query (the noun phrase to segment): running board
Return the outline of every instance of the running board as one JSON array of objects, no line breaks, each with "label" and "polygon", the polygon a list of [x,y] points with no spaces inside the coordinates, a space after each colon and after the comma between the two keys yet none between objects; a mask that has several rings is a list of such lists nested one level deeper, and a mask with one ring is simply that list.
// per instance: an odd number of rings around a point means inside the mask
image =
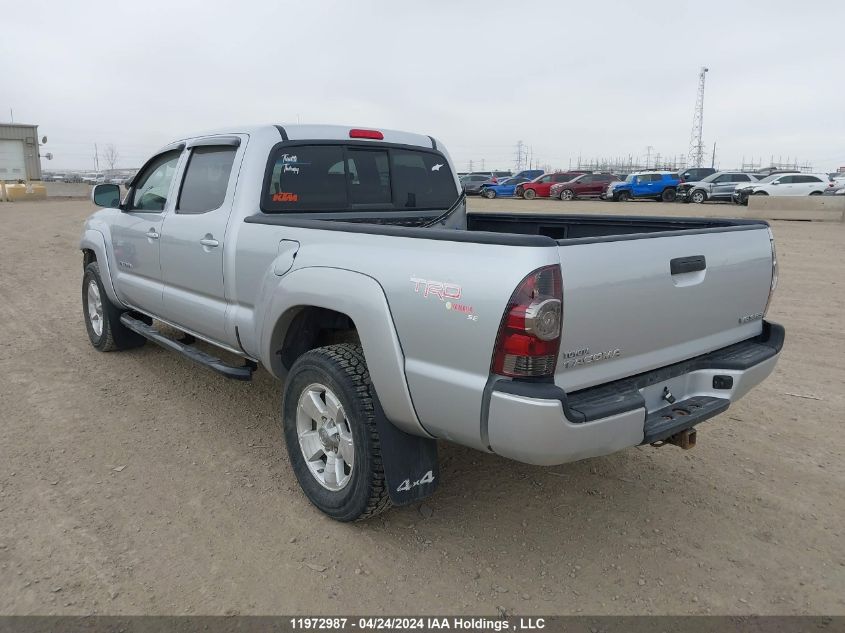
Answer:
[{"label": "running board", "polygon": [[246,381],[251,380],[253,372],[256,367],[248,361],[244,366],[229,365],[220,359],[195,348],[166,336],[150,325],[131,317],[128,313],[123,313],[120,318],[121,323],[126,327],[153,342],[171,351],[177,352],[191,360],[231,379]]}]

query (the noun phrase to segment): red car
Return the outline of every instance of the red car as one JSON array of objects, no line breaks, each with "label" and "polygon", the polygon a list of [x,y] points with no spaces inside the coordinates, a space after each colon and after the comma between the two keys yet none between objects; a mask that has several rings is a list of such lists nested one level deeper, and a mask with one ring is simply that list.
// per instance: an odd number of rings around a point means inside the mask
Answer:
[{"label": "red car", "polygon": [[583,174],[567,182],[553,184],[550,190],[550,197],[554,198],[558,198],[565,201],[574,199],[580,197],[601,196],[605,191],[610,183],[620,180],[616,175],[602,173],[600,174]]},{"label": "red car", "polygon": [[530,200],[536,197],[549,197],[551,187],[555,184],[569,181],[588,172],[580,171],[569,171],[567,172],[561,172],[545,174],[529,182],[518,186],[516,190],[516,195]]}]

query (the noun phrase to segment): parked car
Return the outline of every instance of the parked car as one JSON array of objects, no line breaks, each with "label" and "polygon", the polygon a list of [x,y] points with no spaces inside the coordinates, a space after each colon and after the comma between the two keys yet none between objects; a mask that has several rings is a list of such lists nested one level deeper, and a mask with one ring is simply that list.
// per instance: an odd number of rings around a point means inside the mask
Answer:
[{"label": "parked car", "polygon": [[[667,443],[693,448],[697,425],[725,411],[775,369],[785,329],[764,319],[778,279],[772,235],[765,220],[485,214],[469,215],[443,142],[426,135],[335,126],[245,126],[201,136],[183,135],[146,161],[124,197],[116,184],[94,186],[91,200],[102,208],[87,219],[82,232],[81,314],[93,349],[103,352],[134,348],[149,340],[227,378],[250,381],[259,365],[281,383],[281,427],[292,471],[306,497],[323,512],[339,521],[361,520],[429,496],[440,482],[436,441],[441,438],[529,464],[553,465],[608,454],[631,446]],[[111,375],[134,381],[142,363],[154,374],[156,355],[135,355],[121,366],[119,357],[80,357],[83,366],[107,365]],[[126,404],[103,398],[103,417]],[[175,337],[155,327],[155,319],[178,331]],[[191,345],[193,338],[205,340],[202,350]]]},{"label": "parked car", "polygon": [[652,199],[667,202],[675,201],[677,188],[680,183],[679,174],[670,172],[642,172],[629,175],[623,183],[613,183],[608,186],[606,197],[615,201],[625,201],[631,199]]},{"label": "parked car", "polygon": [[711,167],[692,167],[684,170],[679,173],[680,180],[687,182],[690,181],[700,181],[709,176],[717,172],[717,170]]},{"label": "parked car", "polygon": [[464,190],[467,195],[478,195],[483,184],[492,182],[491,175],[473,174],[462,177],[461,181]]},{"label": "parked car", "polygon": [[501,178],[506,178],[511,177],[511,172],[507,171],[474,171],[469,173],[469,175],[480,175],[487,176],[491,182],[497,182]]},{"label": "parked car", "polygon": [[555,183],[550,189],[550,197],[559,199],[564,201],[571,200],[581,197],[601,197],[611,182],[617,182],[618,178],[613,174],[583,174],[567,182],[559,183]]},{"label": "parked car", "polygon": [[528,180],[532,180],[543,175],[545,173],[544,170],[538,169],[530,169],[526,170],[523,170],[514,175],[513,177],[523,178],[527,178]]},{"label": "parked car", "polygon": [[68,173],[63,177],[62,182],[67,183],[79,183],[83,182],[81,175],[76,173]]},{"label": "parked car", "polygon": [[711,174],[697,182],[682,182],[677,189],[677,199],[684,202],[702,203],[706,201],[730,201],[733,193],[737,185],[743,183],[753,183],[758,181],[757,177],[753,174],[735,171],[724,171]]},{"label": "parked car", "polygon": [[588,172],[580,171],[569,171],[567,172],[558,172],[542,175],[526,183],[519,185],[516,190],[516,195],[530,200],[539,197],[549,197],[551,186],[556,183],[571,181],[573,178]]},{"label": "parked car", "polygon": [[519,184],[530,181],[528,178],[520,177],[507,178],[502,179],[495,183],[490,182],[481,184],[480,194],[484,197],[490,199],[498,197],[514,197],[516,189]]},{"label": "parked car", "polygon": [[738,204],[747,204],[750,195],[793,196],[821,195],[828,189],[832,187],[833,183],[826,174],[787,173],[785,174],[774,174],[753,184],[741,184],[737,185],[732,195],[732,201]]},{"label": "parked car", "polygon": [[845,195],[845,180],[834,180],[832,186],[825,190],[824,195]]}]

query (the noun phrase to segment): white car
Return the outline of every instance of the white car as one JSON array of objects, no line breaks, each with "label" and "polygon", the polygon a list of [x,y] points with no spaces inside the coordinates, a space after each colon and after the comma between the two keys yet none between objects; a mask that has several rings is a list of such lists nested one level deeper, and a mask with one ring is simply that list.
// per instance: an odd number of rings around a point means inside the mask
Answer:
[{"label": "white car", "polygon": [[776,174],[768,177],[757,183],[750,185],[744,183],[737,185],[735,194],[741,191],[745,197],[750,195],[795,196],[820,195],[831,186],[832,182],[827,174],[816,174],[790,173],[788,174]]}]

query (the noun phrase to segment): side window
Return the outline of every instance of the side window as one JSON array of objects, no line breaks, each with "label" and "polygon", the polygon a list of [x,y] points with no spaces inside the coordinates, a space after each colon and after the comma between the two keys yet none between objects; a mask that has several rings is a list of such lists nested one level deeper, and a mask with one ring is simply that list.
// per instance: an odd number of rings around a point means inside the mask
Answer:
[{"label": "side window", "polygon": [[751,178],[746,174],[733,174],[732,181],[733,182],[747,182],[751,181]]},{"label": "side window", "polygon": [[597,181],[597,177],[595,177],[592,175],[586,175],[582,177],[577,179],[576,179],[579,183],[588,184]]},{"label": "side window", "polygon": [[179,149],[170,152],[166,152],[157,157],[148,166],[135,184],[131,202],[131,210],[148,211],[162,211],[166,204],[171,183],[175,174],[177,164],[181,153]]},{"label": "side window", "polygon": [[224,201],[235,156],[237,150],[233,147],[209,147],[196,147],[192,152],[186,170],[177,204],[177,213],[188,214],[199,214],[219,208]]},{"label": "side window", "polygon": [[337,145],[315,146],[292,146],[276,157],[269,185],[268,197],[273,207],[283,211],[343,209],[347,207],[347,195],[343,148]]},{"label": "side window", "polygon": [[781,184],[791,184],[795,182],[795,177],[793,176],[783,176],[776,180]]},{"label": "side window", "polygon": [[548,183],[552,181],[553,176],[549,175],[550,176],[545,176],[538,181],[540,183]]},{"label": "side window", "polygon": [[803,182],[808,183],[816,183],[823,182],[821,179],[815,176],[804,176],[803,178]]},{"label": "side window", "polygon": [[715,178],[714,183],[722,183],[735,182],[736,180],[732,174],[723,174]]}]

